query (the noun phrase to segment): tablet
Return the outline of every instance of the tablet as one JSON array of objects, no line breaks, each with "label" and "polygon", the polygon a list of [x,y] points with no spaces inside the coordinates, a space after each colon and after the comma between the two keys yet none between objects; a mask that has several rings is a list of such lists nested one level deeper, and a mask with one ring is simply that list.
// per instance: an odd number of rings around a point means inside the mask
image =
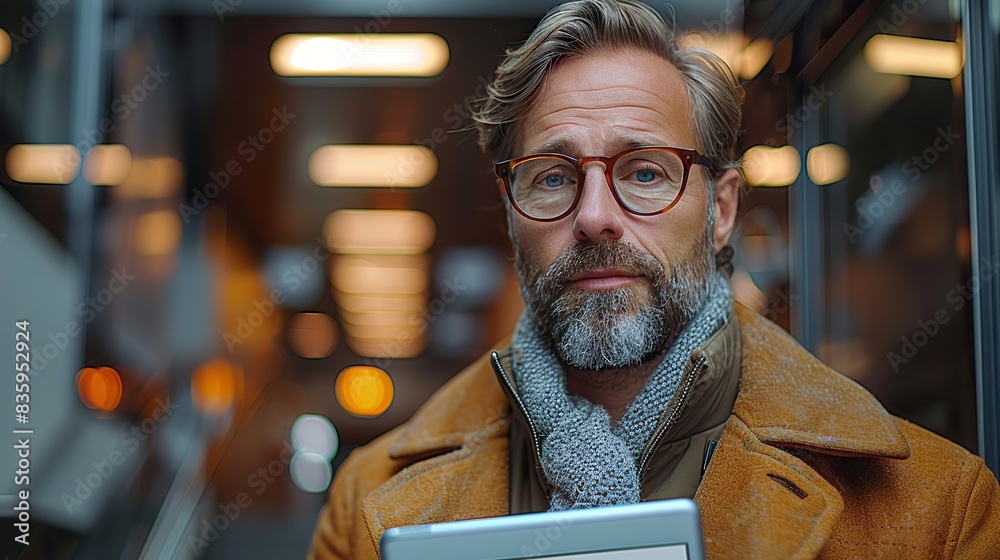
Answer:
[{"label": "tablet", "polygon": [[671,499],[629,505],[505,516],[389,529],[383,533],[380,546],[382,560],[508,560],[530,558],[581,560],[703,560],[704,556],[699,512],[695,502],[687,499]]}]

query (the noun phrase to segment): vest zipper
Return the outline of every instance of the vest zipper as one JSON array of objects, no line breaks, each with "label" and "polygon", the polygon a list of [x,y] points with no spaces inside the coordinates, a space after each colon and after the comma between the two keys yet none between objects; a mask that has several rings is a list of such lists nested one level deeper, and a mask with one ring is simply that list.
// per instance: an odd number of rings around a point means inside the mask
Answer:
[{"label": "vest zipper", "polygon": [[697,361],[682,381],[676,406],[670,412],[665,422],[661,423],[656,430],[652,438],[641,456],[638,469],[641,484],[645,476],[646,466],[662,439],[676,423],[684,409],[693,384],[707,366],[707,358],[703,355]]},{"label": "vest zipper", "polygon": [[491,362],[504,390],[507,394],[509,398],[515,402],[526,422],[531,435],[536,461],[537,469],[542,476],[543,487],[547,487],[547,477],[545,476],[544,467],[541,459],[539,435],[531,418],[522,400],[514,388],[506,374],[501,363],[497,351],[491,352]]}]

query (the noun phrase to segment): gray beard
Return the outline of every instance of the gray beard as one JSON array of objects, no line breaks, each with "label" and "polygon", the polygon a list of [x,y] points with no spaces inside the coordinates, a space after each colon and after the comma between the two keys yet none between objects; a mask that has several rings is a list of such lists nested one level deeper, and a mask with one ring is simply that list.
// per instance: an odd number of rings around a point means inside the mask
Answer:
[{"label": "gray beard", "polygon": [[[668,348],[687,324],[703,306],[715,262],[709,228],[700,242],[672,267],[672,275],[668,278],[661,263],[646,251],[629,243],[616,241],[590,245],[575,244],[543,272],[529,264],[514,234],[515,268],[519,276],[521,293],[536,322],[539,332],[566,365],[585,370],[600,370],[636,366]],[[619,268],[642,274],[649,282],[607,291],[591,291],[567,288],[568,279],[574,275],[598,267]]]}]

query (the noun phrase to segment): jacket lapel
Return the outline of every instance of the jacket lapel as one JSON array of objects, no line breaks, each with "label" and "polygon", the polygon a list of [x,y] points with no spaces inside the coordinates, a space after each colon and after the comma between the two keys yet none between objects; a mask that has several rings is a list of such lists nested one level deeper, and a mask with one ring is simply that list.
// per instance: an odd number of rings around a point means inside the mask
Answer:
[{"label": "jacket lapel", "polygon": [[803,559],[815,557],[826,542],[843,509],[843,501],[839,493],[816,472],[791,454],[761,442],[743,422],[734,417],[728,423],[695,498],[700,507],[707,558]]},{"label": "jacket lapel", "polygon": [[390,457],[408,465],[362,500],[361,509],[371,538],[377,552],[382,534],[388,528],[503,515],[508,514],[508,457],[509,405],[493,374],[488,357],[484,356],[443,386],[413,416],[390,449]]},{"label": "jacket lapel", "polygon": [[845,505],[839,492],[815,470],[787,450],[804,449],[817,454],[863,457],[908,458],[909,446],[892,417],[870,393],[850,379],[830,369],[796,343],[787,333],[740,304],[734,306],[740,323],[743,352],[739,396],[695,498],[701,510],[707,557],[712,558],[812,558],[819,554],[836,525]]},{"label": "jacket lapel", "polygon": [[743,350],[740,388],[733,412],[760,440],[773,445],[806,449],[829,455],[878,457],[902,459],[909,457],[909,446],[894,419],[868,391],[849,378],[831,369],[803,348],[783,330],[742,305],[736,303],[735,308],[741,327],[741,342]]},{"label": "jacket lapel", "polygon": [[508,476],[507,461],[508,451],[506,438],[492,438],[485,441],[469,445],[455,451],[419,462],[405,469],[369,494],[362,502],[362,512],[376,552],[383,532],[389,528],[504,515],[508,513]]}]

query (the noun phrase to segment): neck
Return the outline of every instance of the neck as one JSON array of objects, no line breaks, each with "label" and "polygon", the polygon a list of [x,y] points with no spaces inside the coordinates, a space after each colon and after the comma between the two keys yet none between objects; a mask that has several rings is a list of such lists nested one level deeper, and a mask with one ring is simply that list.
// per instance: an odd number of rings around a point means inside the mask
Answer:
[{"label": "neck", "polygon": [[662,350],[637,366],[596,371],[579,369],[566,365],[566,382],[569,395],[582,397],[595,404],[605,408],[615,424],[623,417],[628,408],[642,390],[666,354]]}]

